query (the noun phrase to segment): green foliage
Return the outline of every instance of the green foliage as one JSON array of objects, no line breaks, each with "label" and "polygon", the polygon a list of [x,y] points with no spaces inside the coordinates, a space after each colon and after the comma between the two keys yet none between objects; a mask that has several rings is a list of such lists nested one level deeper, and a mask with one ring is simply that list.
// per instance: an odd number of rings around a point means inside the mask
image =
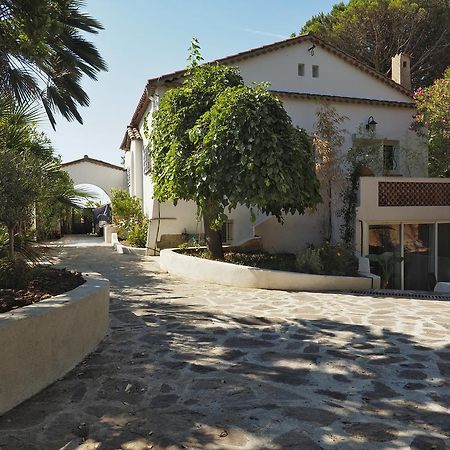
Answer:
[{"label": "green foliage", "polygon": [[29,280],[30,269],[26,262],[21,259],[12,260],[8,257],[0,258],[0,289],[13,289],[22,288],[26,286]]},{"label": "green foliage", "polygon": [[127,190],[123,189],[112,189],[111,207],[112,211],[113,219],[113,223],[120,226],[120,222],[135,217],[139,217],[143,216],[142,208],[141,203],[137,197],[131,197]]},{"label": "green foliage", "polygon": [[433,85],[425,89],[419,88],[415,93],[418,114],[415,117],[415,128],[423,135],[427,136],[429,147],[429,174],[432,176],[449,176],[450,164],[450,119],[449,115],[450,109],[450,66],[446,72],[444,78],[436,80]]},{"label": "green foliage", "polygon": [[133,224],[129,224],[129,230],[127,236],[127,241],[132,245],[130,246],[141,248],[145,248],[147,243],[147,235],[149,222],[145,217],[139,220],[138,220]]},{"label": "green foliage", "polygon": [[52,147],[47,138],[36,130],[35,122],[37,118],[36,109],[28,104],[17,105],[12,98],[0,96],[0,223],[6,227],[9,233],[10,257],[14,260],[16,234],[24,235],[33,220],[34,210],[39,211],[40,207],[45,211],[45,206],[61,204],[72,205],[75,193],[69,177],[65,172],[61,170],[59,158],[54,156]]},{"label": "green foliage", "polygon": [[152,148],[154,196],[161,201],[193,200],[209,223],[206,229],[218,230],[226,219],[225,208],[230,211],[239,204],[273,215],[282,221],[283,214],[298,212],[303,213],[307,208],[314,207],[320,199],[310,145],[306,133],[294,127],[289,116],[278,99],[272,96],[264,84],[249,87],[244,85],[241,76],[236,68],[214,64],[193,67],[181,87],[167,91],[161,100],[158,111],[153,114],[152,131],[145,124],[145,134],[151,140]]},{"label": "green foliage", "polygon": [[346,3],[337,3],[328,14],[322,13],[314,17],[305,24],[301,31],[313,33],[388,76],[391,66],[391,57],[400,52],[412,55],[412,81],[414,87],[426,86],[432,83],[434,79],[441,77],[445,69],[450,63],[449,43],[450,39],[450,8],[448,0],[351,0]]},{"label": "green foliage", "polygon": [[320,247],[316,248],[312,246],[308,248],[297,257],[297,263],[300,271],[307,273],[342,276],[353,276],[357,275],[358,261],[354,253],[353,247],[344,243],[335,245],[327,242]]},{"label": "green foliage", "polygon": [[[283,254],[272,254],[261,251],[225,251],[224,258],[225,262],[252,267],[271,270],[277,270],[293,272],[297,272],[296,263],[296,258],[294,254],[287,253]],[[180,253],[186,254],[202,258],[209,259],[211,258],[209,252],[204,249],[181,248]]]},{"label": "green foliage", "polygon": [[0,94],[8,93],[14,96],[16,101],[21,103],[32,100],[42,102],[51,124],[55,125],[54,111],[59,111],[66,119],[82,121],[77,107],[89,105],[89,98],[81,86],[82,75],[86,75],[95,80],[99,71],[106,70],[106,65],[94,45],[85,39],[85,33],[95,34],[102,28],[101,24],[81,10],[84,5],[81,0],[0,0]]},{"label": "green foliage", "polygon": [[113,223],[119,227],[118,235],[120,239],[128,241],[132,246],[141,248],[146,247],[148,226],[149,223],[142,210],[141,202],[138,198],[130,196],[127,190],[121,189],[113,189],[112,191],[111,206]]},{"label": "green foliage", "polygon": [[369,260],[372,262],[378,263],[381,270],[381,288],[385,289],[388,287],[390,278],[394,272],[396,264],[403,261],[403,258],[399,256],[395,256],[393,252],[385,252],[377,255],[373,254],[368,255]]},{"label": "green foliage", "polygon": [[297,257],[297,265],[300,272],[314,274],[321,274],[324,270],[322,261],[320,253],[320,250],[313,247],[308,247],[301,253]]}]

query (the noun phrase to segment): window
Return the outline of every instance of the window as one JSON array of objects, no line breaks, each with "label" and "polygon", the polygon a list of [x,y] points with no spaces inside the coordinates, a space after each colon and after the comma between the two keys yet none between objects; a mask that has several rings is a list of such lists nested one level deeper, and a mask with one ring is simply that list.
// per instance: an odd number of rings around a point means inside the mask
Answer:
[{"label": "window", "polygon": [[384,172],[391,172],[396,171],[398,167],[397,156],[397,152],[395,146],[392,144],[384,144],[383,147],[383,168]]},{"label": "window", "polygon": [[144,174],[147,174],[151,172],[151,163],[150,150],[148,146],[145,146],[143,152],[143,164]]},{"label": "window", "polygon": [[301,63],[299,63],[298,66],[298,76],[304,76],[305,72],[305,65]]},{"label": "window", "polygon": [[127,168],[126,170],[127,186],[129,189],[131,185],[131,179],[130,168]]},{"label": "window", "polygon": [[313,65],[312,68],[312,77],[314,78],[318,78],[319,76],[319,66],[317,65]]},{"label": "window", "polygon": [[220,232],[223,244],[224,243],[228,243],[232,241],[233,239],[233,223],[232,221],[228,221],[223,224],[223,225]]}]

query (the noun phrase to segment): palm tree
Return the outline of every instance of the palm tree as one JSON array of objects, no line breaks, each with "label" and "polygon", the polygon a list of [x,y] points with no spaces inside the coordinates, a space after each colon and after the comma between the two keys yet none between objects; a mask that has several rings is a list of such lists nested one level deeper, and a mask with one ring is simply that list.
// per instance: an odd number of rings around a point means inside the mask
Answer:
[{"label": "palm tree", "polygon": [[99,72],[107,69],[106,64],[93,44],[85,39],[81,32],[96,34],[103,27],[98,21],[81,11],[83,4],[82,0],[0,0],[0,94],[13,96],[19,104],[37,100],[41,102],[53,127],[56,123],[54,114],[57,110],[68,120],[83,122],[77,107],[89,105],[89,97],[80,85],[83,74],[96,81]]}]

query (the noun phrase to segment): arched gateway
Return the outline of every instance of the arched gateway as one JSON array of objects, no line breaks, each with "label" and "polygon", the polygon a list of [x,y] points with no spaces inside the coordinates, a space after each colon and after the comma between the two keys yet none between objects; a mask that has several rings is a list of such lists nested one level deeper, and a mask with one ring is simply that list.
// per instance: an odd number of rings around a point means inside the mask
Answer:
[{"label": "arched gateway", "polygon": [[62,169],[66,171],[73,180],[75,188],[80,188],[90,195],[90,199],[100,207],[95,208],[91,207],[86,207],[81,211],[72,210],[71,215],[64,222],[62,229],[64,233],[73,233],[80,234],[95,232],[100,233],[105,216],[110,216],[110,207],[105,204],[110,203],[111,189],[127,188],[127,177],[126,170],[122,167],[103,161],[91,158],[87,154],[81,159],[68,162],[62,164]]},{"label": "arched gateway", "polygon": [[64,170],[67,171],[76,186],[81,185],[90,185],[97,186],[103,190],[111,198],[111,189],[116,188],[127,188],[127,178],[126,171],[123,167],[99,160],[91,158],[87,155],[84,155],[84,157],[80,159],[64,163],[61,165]]}]

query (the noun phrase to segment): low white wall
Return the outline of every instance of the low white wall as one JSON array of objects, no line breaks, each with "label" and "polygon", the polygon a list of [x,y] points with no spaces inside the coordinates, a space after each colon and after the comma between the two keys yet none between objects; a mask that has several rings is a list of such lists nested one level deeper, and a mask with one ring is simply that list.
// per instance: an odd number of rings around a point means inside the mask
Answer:
[{"label": "low white wall", "polygon": [[248,288],[257,288],[281,290],[307,291],[367,290],[372,288],[372,279],[365,277],[348,277],[307,274],[263,269],[198,258],[178,253],[172,249],[165,249],[160,252],[160,265],[162,269],[172,274],[183,276],[194,280]]},{"label": "low white wall", "polygon": [[95,349],[106,334],[109,326],[109,281],[94,275],[86,275],[86,283],[67,293],[0,315],[0,415],[34,395],[66,374]]},{"label": "low white wall", "polygon": [[139,256],[146,256],[147,252],[147,248],[141,248],[131,247],[125,246],[119,243],[115,243],[114,246],[118,254],[131,254]]},{"label": "low white wall", "polygon": [[103,227],[104,233],[104,240],[106,244],[112,244],[112,235],[113,233],[117,233],[118,228],[116,225],[108,224]]}]

